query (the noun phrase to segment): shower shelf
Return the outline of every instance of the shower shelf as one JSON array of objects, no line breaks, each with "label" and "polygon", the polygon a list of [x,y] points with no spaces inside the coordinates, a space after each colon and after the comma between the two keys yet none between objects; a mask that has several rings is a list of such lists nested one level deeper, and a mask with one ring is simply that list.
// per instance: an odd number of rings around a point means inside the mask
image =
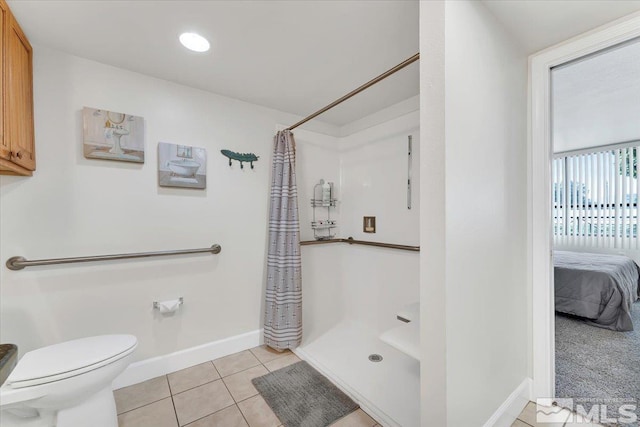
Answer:
[{"label": "shower shelf", "polygon": [[336,228],[338,223],[334,220],[328,220],[326,221],[312,221],[311,225],[314,230],[319,230]]},{"label": "shower shelf", "polygon": [[[313,198],[309,201],[313,211],[311,226],[314,233],[314,237],[316,241],[326,241],[334,238],[336,234],[331,231],[337,227],[337,221],[331,218],[331,209],[337,206],[338,200],[332,196],[333,190],[333,184],[322,179],[313,187]],[[318,213],[316,212],[317,208],[321,209],[319,213],[322,219],[317,218]],[[325,192],[327,185],[329,191]],[[326,207],[326,213],[323,211]]]},{"label": "shower shelf", "polygon": [[335,207],[337,204],[338,200],[336,199],[331,199],[328,201],[321,200],[317,199],[311,199],[311,207]]}]

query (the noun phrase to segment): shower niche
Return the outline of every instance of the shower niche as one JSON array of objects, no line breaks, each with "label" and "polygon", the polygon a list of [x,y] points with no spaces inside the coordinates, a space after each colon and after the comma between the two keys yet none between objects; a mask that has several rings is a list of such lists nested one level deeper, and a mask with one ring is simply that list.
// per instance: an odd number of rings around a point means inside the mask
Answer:
[{"label": "shower niche", "polygon": [[335,237],[334,231],[337,226],[337,221],[331,218],[332,210],[336,208],[338,200],[335,197],[334,186],[332,182],[326,182],[323,178],[314,186],[313,195],[311,201],[311,205],[313,212],[311,226],[314,232],[314,238],[317,240],[328,240]]}]

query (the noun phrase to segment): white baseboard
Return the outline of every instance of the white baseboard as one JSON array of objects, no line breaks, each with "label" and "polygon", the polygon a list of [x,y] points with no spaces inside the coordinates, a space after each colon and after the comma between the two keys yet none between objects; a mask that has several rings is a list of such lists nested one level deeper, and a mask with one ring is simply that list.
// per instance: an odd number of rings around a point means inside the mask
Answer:
[{"label": "white baseboard", "polygon": [[380,424],[385,427],[402,427],[384,412],[371,402],[342,380],[331,371],[301,348],[297,348],[292,351],[301,359],[305,361],[328,379],[342,391],[353,400],[360,405],[361,409],[370,415]]},{"label": "white baseboard", "polygon": [[527,404],[531,398],[532,378],[525,378],[521,384],[514,390],[486,422],[483,427],[510,427]]},{"label": "white baseboard", "polygon": [[249,332],[168,354],[132,363],[125,371],[113,381],[113,390],[142,382],[150,379],[218,358],[255,347],[261,344],[262,338],[262,329]]}]

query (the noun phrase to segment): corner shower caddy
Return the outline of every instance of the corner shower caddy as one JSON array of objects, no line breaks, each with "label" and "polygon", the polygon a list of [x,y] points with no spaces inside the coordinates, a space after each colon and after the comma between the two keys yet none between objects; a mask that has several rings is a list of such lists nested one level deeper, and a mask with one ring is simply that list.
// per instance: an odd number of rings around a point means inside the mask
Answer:
[{"label": "corner shower caddy", "polygon": [[[335,238],[333,231],[337,226],[337,221],[331,218],[331,209],[336,207],[338,200],[333,197],[333,188],[332,183],[330,183],[332,191],[328,199],[322,197],[322,187],[325,183],[324,179],[322,179],[314,186],[313,197],[311,200],[311,206],[313,209],[313,216],[311,226],[314,232],[314,238],[317,240],[327,240]],[[316,209],[318,208],[322,209],[326,207],[326,219],[317,219]]]}]

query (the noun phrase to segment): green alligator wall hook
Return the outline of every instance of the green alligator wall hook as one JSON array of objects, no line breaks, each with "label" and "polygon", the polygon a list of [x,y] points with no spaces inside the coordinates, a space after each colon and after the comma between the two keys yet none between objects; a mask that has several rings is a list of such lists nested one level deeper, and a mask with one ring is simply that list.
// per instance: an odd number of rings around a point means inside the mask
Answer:
[{"label": "green alligator wall hook", "polygon": [[232,166],[232,160],[239,161],[241,169],[243,169],[243,162],[249,162],[252,170],[254,167],[253,162],[258,161],[259,157],[252,153],[238,153],[228,150],[224,149],[220,152],[229,159],[229,166]]}]

